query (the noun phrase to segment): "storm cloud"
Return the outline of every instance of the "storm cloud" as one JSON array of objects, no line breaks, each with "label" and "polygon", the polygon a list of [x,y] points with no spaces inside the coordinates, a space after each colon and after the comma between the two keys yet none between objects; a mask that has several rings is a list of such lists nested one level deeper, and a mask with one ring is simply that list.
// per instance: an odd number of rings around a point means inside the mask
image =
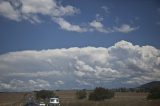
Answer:
[{"label": "storm cloud", "polygon": [[11,52],[4,54],[0,55],[0,91],[25,91],[41,89],[63,89],[86,88],[92,88],[98,86],[112,87],[131,86],[139,85],[147,82],[156,80],[160,80],[160,50],[155,48],[152,46],[144,46],[134,45],[131,43],[123,40],[116,43],[112,46],[107,48],[103,47],[86,47],[80,48],[76,47],[57,49],[42,50],[38,51],[34,50],[19,51],[15,52]]}]

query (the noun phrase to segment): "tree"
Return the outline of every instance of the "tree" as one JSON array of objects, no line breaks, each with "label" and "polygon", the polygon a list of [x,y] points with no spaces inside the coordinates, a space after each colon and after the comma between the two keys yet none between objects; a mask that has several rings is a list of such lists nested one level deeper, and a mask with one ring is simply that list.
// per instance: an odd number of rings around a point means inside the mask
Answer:
[{"label": "tree", "polygon": [[48,99],[55,96],[55,93],[52,91],[46,90],[42,90],[40,91],[36,91],[36,98],[39,99]]},{"label": "tree", "polygon": [[86,98],[87,94],[86,90],[84,89],[82,90],[80,90],[76,92],[76,95],[78,99],[82,99]]},{"label": "tree", "polygon": [[160,99],[160,86],[155,86],[157,87],[152,88],[149,93],[147,99]]},{"label": "tree", "polygon": [[99,101],[112,98],[113,96],[114,98],[114,92],[108,89],[102,88],[103,87],[99,87],[95,88],[93,92],[91,92],[89,96],[89,100]]}]

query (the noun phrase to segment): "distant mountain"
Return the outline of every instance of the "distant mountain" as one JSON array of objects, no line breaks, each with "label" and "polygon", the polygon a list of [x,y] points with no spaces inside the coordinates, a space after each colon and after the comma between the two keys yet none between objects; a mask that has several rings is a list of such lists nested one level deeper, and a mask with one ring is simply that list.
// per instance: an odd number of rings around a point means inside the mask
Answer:
[{"label": "distant mountain", "polygon": [[150,89],[157,86],[160,86],[160,81],[153,81],[148,83],[147,83],[140,86],[138,88],[146,89]]}]

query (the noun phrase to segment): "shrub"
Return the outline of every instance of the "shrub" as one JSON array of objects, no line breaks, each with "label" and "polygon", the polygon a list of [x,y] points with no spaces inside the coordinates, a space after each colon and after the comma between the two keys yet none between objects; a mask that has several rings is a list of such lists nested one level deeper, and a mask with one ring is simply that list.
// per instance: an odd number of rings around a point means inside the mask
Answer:
[{"label": "shrub", "polygon": [[76,92],[76,95],[78,99],[82,99],[86,98],[87,94],[86,90],[84,89],[82,90],[80,90]]},{"label": "shrub", "polygon": [[40,90],[42,91],[36,91],[36,98],[39,99],[48,99],[55,96],[55,93],[52,91],[44,90]]},{"label": "shrub", "polygon": [[160,86],[157,86],[151,89],[149,94],[148,95],[147,99],[160,99]]},{"label": "shrub", "polygon": [[89,98],[89,100],[99,101],[112,98],[113,96],[114,98],[114,92],[110,90],[100,87],[97,87],[97,89],[96,87],[94,91],[90,93]]}]

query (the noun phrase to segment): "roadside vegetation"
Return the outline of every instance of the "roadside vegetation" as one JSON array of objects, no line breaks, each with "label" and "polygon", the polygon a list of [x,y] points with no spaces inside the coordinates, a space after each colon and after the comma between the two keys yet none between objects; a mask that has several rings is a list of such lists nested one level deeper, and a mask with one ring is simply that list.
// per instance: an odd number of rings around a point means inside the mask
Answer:
[{"label": "roadside vegetation", "polygon": [[48,99],[55,96],[55,93],[53,91],[45,90],[41,90],[39,91],[35,91],[36,95],[36,97],[38,100],[43,99],[43,100]]},{"label": "roadside vegetation", "polygon": [[160,86],[156,86],[158,87],[153,87],[152,89],[148,90],[140,88],[133,89],[129,88],[124,88],[112,89],[108,89],[100,87],[98,87],[93,90],[77,90],[79,91],[73,90],[59,90],[52,92],[54,91],[44,90],[38,91],[25,93],[21,93],[1,92],[0,95],[0,106],[12,106],[10,105],[17,106],[21,106],[25,103],[28,98],[33,96],[37,101],[35,102],[39,103],[39,101],[43,100],[45,104],[48,104],[50,102],[48,101],[50,97],[56,97],[56,95],[58,95],[60,99],[61,106],[159,106],[160,104]]},{"label": "roadside vegetation", "polygon": [[76,97],[79,99],[85,99],[87,97],[87,93],[85,89],[81,90],[80,90],[76,92]]},{"label": "roadside vegetation", "polygon": [[156,99],[160,99],[160,86],[155,86],[157,87],[152,88],[149,93],[147,99],[152,99],[150,100]]},{"label": "roadside vegetation", "polygon": [[89,100],[98,101],[104,101],[105,99],[109,99],[114,97],[114,92],[108,89],[102,88],[103,87],[98,87],[94,89],[94,91],[89,94]]}]

